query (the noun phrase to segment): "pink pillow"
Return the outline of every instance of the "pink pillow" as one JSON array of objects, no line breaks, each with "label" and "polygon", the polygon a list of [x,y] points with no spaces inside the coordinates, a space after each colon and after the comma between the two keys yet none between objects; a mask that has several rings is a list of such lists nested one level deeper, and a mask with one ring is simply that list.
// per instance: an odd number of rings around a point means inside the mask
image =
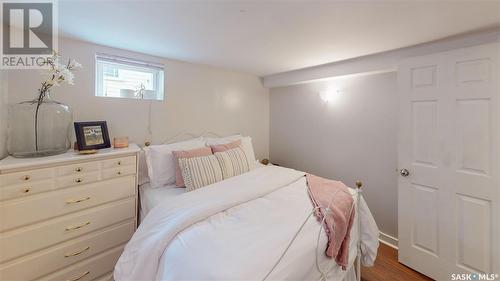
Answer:
[{"label": "pink pillow", "polygon": [[241,140],[235,140],[237,141],[230,142],[226,144],[212,145],[210,145],[210,146],[212,153],[221,152],[223,152],[227,150],[236,148],[240,146],[241,144]]},{"label": "pink pillow", "polygon": [[172,152],[174,157],[175,164],[175,168],[176,186],[180,187],[184,187],[185,186],[184,182],[180,168],[178,159],[183,158],[189,158],[205,156],[212,155],[212,151],[210,147],[203,147],[199,148],[190,150],[174,151]]}]

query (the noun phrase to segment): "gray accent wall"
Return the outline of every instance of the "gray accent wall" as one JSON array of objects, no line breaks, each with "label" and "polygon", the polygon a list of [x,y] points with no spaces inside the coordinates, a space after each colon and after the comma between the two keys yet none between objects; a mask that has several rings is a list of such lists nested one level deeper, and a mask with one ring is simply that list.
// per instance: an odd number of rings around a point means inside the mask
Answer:
[{"label": "gray accent wall", "polygon": [[[357,179],[364,181],[364,195],[381,231],[397,238],[397,118],[398,114],[397,81],[396,73],[390,73],[354,76],[272,89],[270,96],[270,162],[312,173],[320,176],[342,181],[352,187]],[[337,98],[329,102],[322,101],[319,93],[328,90],[335,92],[339,90]]]}]

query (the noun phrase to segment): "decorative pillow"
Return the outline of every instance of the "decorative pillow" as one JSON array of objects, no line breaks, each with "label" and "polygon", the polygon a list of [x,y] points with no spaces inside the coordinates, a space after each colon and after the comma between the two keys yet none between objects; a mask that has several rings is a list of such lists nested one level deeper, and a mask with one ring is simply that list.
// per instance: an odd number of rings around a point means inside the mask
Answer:
[{"label": "decorative pillow", "polygon": [[227,150],[223,152],[218,152],[214,154],[219,162],[222,172],[223,178],[225,179],[248,172],[250,169],[249,162],[244,151],[241,146],[236,148]]},{"label": "decorative pillow", "polygon": [[191,150],[189,150],[173,151],[175,170],[176,186],[180,187],[184,187],[184,182],[178,160],[181,158],[190,158],[203,156],[212,155],[212,151],[211,148],[207,147],[201,147],[203,148],[198,148]]},{"label": "decorative pillow", "polygon": [[221,152],[223,152],[227,150],[236,148],[240,146],[241,144],[241,140],[237,140],[226,144],[210,145],[210,146],[212,153]]},{"label": "decorative pillow", "polygon": [[249,166],[250,166],[250,170],[254,169],[256,166],[257,161],[256,161],[253,147],[251,138],[247,136],[248,137],[244,137],[240,135],[232,135],[234,136],[230,136],[223,138],[204,138],[206,141],[207,145],[211,146],[214,145],[227,144],[234,141],[239,140],[241,140],[241,145],[243,149],[248,160]]},{"label": "decorative pillow", "polygon": [[210,155],[206,156],[190,158],[179,158],[179,164],[187,191],[191,191],[210,184],[223,180],[222,170],[217,159],[214,155]]},{"label": "decorative pillow", "polygon": [[146,160],[148,168],[148,175],[150,179],[151,187],[155,188],[167,185],[171,185],[175,183],[175,169],[173,151],[185,150],[189,150],[197,148],[205,147],[205,141],[199,137],[191,140],[169,144],[157,145],[152,145],[145,148]]}]

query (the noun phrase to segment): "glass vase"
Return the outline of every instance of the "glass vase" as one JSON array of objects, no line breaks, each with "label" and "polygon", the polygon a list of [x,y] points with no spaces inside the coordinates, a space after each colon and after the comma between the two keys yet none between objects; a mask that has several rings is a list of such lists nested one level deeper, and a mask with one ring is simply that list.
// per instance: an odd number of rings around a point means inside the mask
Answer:
[{"label": "glass vase", "polygon": [[9,109],[8,151],[11,156],[20,158],[39,157],[60,154],[66,152],[70,146],[70,138],[71,126],[73,119],[73,115],[70,107],[52,99],[49,92],[47,92],[36,99],[11,105]]}]

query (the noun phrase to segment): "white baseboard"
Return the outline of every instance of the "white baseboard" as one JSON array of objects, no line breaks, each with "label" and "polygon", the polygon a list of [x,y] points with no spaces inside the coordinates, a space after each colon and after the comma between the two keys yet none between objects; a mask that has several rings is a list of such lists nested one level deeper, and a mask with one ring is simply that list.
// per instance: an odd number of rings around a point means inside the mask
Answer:
[{"label": "white baseboard", "polygon": [[379,235],[379,241],[397,250],[398,248],[398,238],[396,238],[387,234],[380,232]]}]

